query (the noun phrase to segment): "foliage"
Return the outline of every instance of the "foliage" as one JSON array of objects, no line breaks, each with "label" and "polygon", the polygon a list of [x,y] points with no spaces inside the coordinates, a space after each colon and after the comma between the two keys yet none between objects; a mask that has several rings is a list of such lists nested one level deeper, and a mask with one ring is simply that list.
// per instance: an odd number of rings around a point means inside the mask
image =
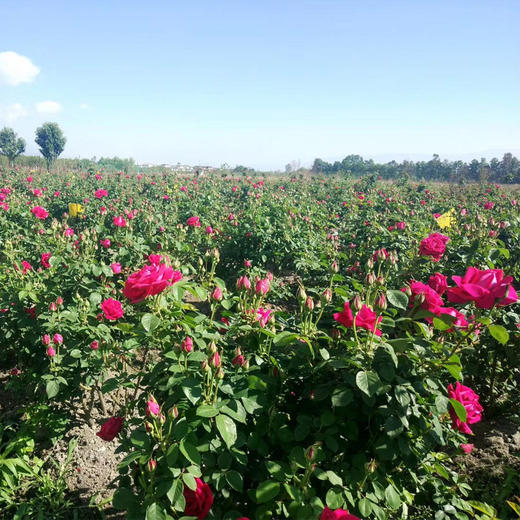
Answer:
[{"label": "foliage", "polygon": [[24,139],[17,136],[13,129],[5,127],[0,131],[0,155],[3,155],[7,157],[10,166],[13,166],[16,158],[25,151],[26,144]]},{"label": "foliage", "polygon": [[40,147],[40,152],[46,160],[48,171],[56,159],[61,153],[62,153],[66,143],[66,139],[63,134],[57,123],[47,122],[36,129],[36,136],[35,143]]}]

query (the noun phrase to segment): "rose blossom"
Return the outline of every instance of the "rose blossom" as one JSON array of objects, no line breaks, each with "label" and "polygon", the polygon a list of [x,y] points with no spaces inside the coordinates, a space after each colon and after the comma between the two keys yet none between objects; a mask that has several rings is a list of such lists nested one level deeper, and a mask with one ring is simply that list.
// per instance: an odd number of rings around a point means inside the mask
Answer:
[{"label": "rose blossom", "polygon": [[208,484],[204,483],[199,477],[195,479],[197,487],[195,491],[190,489],[185,485],[183,492],[186,502],[184,513],[187,516],[195,516],[199,520],[203,520],[208,515],[213,503],[213,495]]},{"label": "rose blossom", "polygon": [[339,509],[333,510],[327,507],[325,507],[318,520],[360,520],[359,518],[351,514],[347,510]]},{"label": "rose blossom", "polygon": [[113,321],[118,319],[122,317],[124,313],[122,306],[120,302],[112,298],[108,298],[102,302],[101,307],[103,311],[105,318]]},{"label": "rose blossom", "polygon": [[195,216],[194,216],[187,218],[187,225],[191,227],[201,227],[201,225],[199,217]]},{"label": "rose blossom", "polygon": [[[378,323],[382,320],[381,316],[376,320],[377,315],[372,309],[365,304],[364,303],[360,310],[355,317],[355,323],[356,327],[360,327],[372,332]],[[354,317],[348,301],[344,302],[344,308],[342,312],[333,314],[333,318],[341,324],[348,328],[354,327]],[[375,335],[381,336],[381,330],[375,328]]]},{"label": "rose blossom", "polygon": [[123,293],[132,303],[137,303],[143,300],[148,296],[159,294],[167,287],[182,279],[182,274],[178,271],[174,271],[171,267],[164,264],[159,264],[155,263],[150,265],[145,265],[141,270],[130,275],[126,281]]},{"label": "rose blossom", "polygon": [[112,441],[122,429],[123,421],[123,417],[111,417],[102,425],[100,430],[96,434],[97,436],[106,441]]},{"label": "rose blossom", "polygon": [[511,276],[504,277],[504,272],[500,269],[496,269],[480,270],[470,266],[463,277],[457,276],[451,276],[457,287],[448,289],[448,301],[455,303],[465,303],[473,301],[478,308],[486,309],[490,309],[496,304],[499,306],[505,306],[514,303],[518,300],[517,294],[512,285],[513,279]]},{"label": "rose blossom", "polygon": [[466,434],[471,434],[473,433],[469,426],[480,421],[483,408],[479,402],[479,396],[471,389],[457,382],[455,388],[450,383],[447,388],[449,398],[459,401],[464,407],[467,413],[466,422],[462,422],[451,405],[449,411],[452,421],[452,428]]},{"label": "rose blossom", "polygon": [[110,264],[111,269],[114,274],[119,274],[121,271],[121,264],[117,262]]},{"label": "rose blossom", "polygon": [[39,206],[36,206],[31,209],[31,212],[40,220],[45,220],[48,216],[49,214],[43,207]]},{"label": "rose blossom", "polygon": [[442,296],[447,289],[448,289],[447,276],[437,272],[429,277],[428,285],[441,296]]},{"label": "rose blossom", "polygon": [[433,233],[421,241],[419,251],[420,256],[428,256],[432,257],[433,261],[439,262],[446,249],[446,245],[450,238],[446,236],[439,233]]}]

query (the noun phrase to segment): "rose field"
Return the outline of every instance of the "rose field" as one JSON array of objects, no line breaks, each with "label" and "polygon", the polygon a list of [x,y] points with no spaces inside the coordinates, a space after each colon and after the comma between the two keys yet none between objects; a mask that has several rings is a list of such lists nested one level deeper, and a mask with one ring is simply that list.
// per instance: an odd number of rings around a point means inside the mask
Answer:
[{"label": "rose field", "polygon": [[237,177],[219,171],[199,176],[147,172],[131,175],[101,171],[58,173],[0,168],[0,518],[26,519],[266,520],[507,519],[520,518],[520,323],[518,298],[520,274],[520,192],[510,186],[481,184],[465,185],[378,181],[373,175],[351,180],[333,176]]}]

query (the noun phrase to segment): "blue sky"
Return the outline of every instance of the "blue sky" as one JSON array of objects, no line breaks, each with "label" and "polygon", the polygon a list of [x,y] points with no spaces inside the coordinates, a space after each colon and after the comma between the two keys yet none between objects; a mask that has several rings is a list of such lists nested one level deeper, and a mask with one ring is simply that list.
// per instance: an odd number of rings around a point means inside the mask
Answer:
[{"label": "blue sky", "polygon": [[[139,162],[205,164],[244,164],[258,168],[281,169],[292,159],[308,164],[316,157],[331,160],[353,153],[378,159],[430,157],[434,152],[453,159],[520,151],[520,3],[516,0],[371,0],[153,1],[47,1],[2,0],[0,7],[0,126],[8,124],[28,141],[28,152],[36,152],[34,129],[44,121],[58,121],[68,139],[64,157],[132,156]],[[6,50],[31,60],[29,64],[13,60]]]}]

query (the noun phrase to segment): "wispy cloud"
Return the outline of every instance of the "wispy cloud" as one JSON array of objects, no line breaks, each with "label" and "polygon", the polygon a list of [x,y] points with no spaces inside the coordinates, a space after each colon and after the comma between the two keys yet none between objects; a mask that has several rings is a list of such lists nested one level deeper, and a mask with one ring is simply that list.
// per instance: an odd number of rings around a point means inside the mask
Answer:
[{"label": "wispy cloud", "polygon": [[13,123],[19,119],[28,115],[28,111],[24,107],[24,106],[19,103],[16,103],[9,105],[0,108],[0,120],[10,124]]},{"label": "wispy cloud", "polygon": [[82,103],[79,105],[80,109],[83,109],[84,110],[89,108],[88,104],[84,103]]},{"label": "wispy cloud", "polygon": [[37,113],[42,114],[55,114],[60,112],[63,108],[61,104],[55,101],[44,101],[36,103],[35,107]]},{"label": "wispy cloud", "polygon": [[30,59],[15,52],[11,51],[6,51],[4,52],[0,52],[0,84],[15,86],[24,83],[31,83],[41,70],[32,63]]}]

